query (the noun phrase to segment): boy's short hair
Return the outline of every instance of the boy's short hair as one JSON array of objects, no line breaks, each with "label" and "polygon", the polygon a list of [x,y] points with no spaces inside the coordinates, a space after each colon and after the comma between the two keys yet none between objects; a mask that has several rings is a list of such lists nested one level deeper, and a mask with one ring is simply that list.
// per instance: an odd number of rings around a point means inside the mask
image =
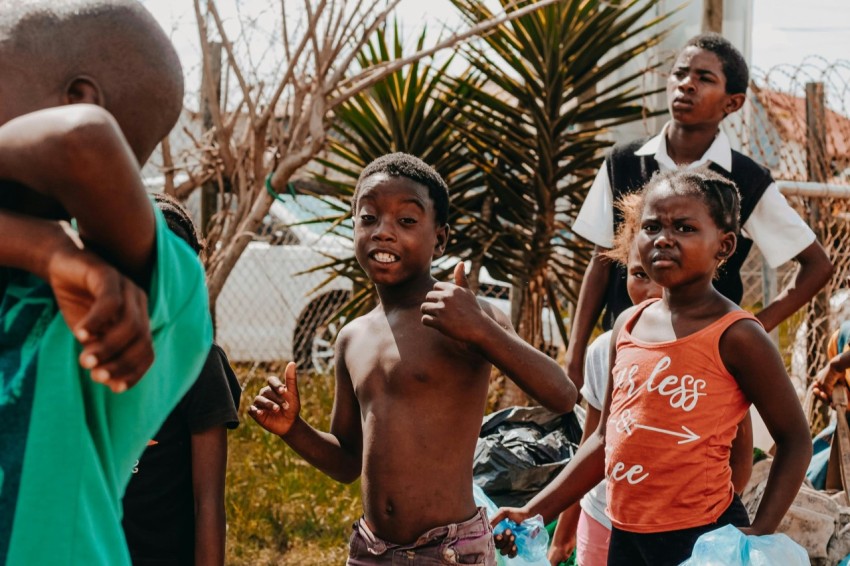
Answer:
[{"label": "boy's short hair", "polygon": [[352,199],[352,210],[356,211],[361,186],[363,181],[370,176],[382,173],[392,177],[404,177],[426,187],[434,205],[436,222],[440,227],[448,222],[449,193],[447,184],[436,170],[417,157],[406,153],[397,152],[382,156],[374,160],[363,169],[358,179]]},{"label": "boy's short hair", "polygon": [[101,90],[101,105],[115,117],[137,157],[147,157],[176,122],[182,109],[183,77],[180,61],[170,40],[151,14],[137,0],[3,0],[0,12],[0,75],[20,82],[10,91],[21,97],[60,93],[73,79],[87,77]]},{"label": "boy's short hair", "polygon": [[726,94],[745,94],[749,83],[749,70],[745,59],[739,50],[728,40],[719,34],[712,32],[696,35],[688,41],[683,48],[696,47],[714,53],[721,62],[726,81]]}]

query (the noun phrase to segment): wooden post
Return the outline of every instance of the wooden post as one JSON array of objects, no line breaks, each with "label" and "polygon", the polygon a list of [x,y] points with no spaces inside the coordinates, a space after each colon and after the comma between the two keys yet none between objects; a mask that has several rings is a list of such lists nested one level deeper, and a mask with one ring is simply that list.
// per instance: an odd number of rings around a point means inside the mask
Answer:
[{"label": "wooden post", "polygon": [[808,180],[820,183],[826,183],[828,179],[828,163],[827,148],[825,97],[824,84],[820,82],[811,82],[806,84],[806,120],[807,126],[806,149]]},{"label": "wooden post", "polygon": [[826,488],[842,490],[850,496],[850,426],[847,419],[848,395],[846,386],[837,383],[833,392],[833,404],[837,414],[837,427],[833,436],[830,456],[827,468]]},{"label": "wooden post", "polygon": [[[201,106],[203,126],[205,132],[209,131],[214,127],[211,109],[211,105],[219,105],[221,98],[222,54],[222,42],[209,42],[210,62],[209,77],[206,73],[206,65],[202,74],[201,95]],[[218,210],[218,187],[214,181],[209,181],[201,186],[200,212],[200,227],[205,237],[208,233],[210,220]],[[214,100],[209,97],[211,89],[214,94]]]},{"label": "wooden post", "polygon": [[711,32],[722,33],[723,29],[723,0],[703,0],[702,33]]},{"label": "wooden post", "polygon": [[[806,83],[806,156],[808,181],[820,183],[825,183],[828,179],[827,171],[828,165],[826,137],[825,102],[824,84],[817,82]],[[826,362],[825,346],[827,343],[830,329],[829,296],[831,285],[827,284],[810,302],[806,318],[808,326],[807,367],[812,377]],[[808,204],[809,211],[808,222],[817,237],[818,241],[823,242],[828,253],[831,248],[828,241],[828,233],[824,224],[825,216],[824,205],[821,198],[810,198]],[[828,419],[828,407],[823,406],[818,416],[822,419]],[[813,415],[812,427],[819,427],[818,418]]]}]

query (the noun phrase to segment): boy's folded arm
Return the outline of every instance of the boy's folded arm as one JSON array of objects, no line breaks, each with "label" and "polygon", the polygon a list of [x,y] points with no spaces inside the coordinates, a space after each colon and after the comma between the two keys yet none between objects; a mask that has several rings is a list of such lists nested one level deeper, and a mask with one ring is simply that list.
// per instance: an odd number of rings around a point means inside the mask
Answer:
[{"label": "boy's folded arm", "polygon": [[62,227],[58,222],[34,218],[5,210],[0,207],[0,239],[4,243],[0,248],[0,266],[17,269],[31,273],[44,280],[48,280],[48,270],[52,257],[73,245]]},{"label": "boy's folded arm", "polygon": [[794,258],[800,265],[793,280],[761,311],[756,314],[757,318],[761,321],[767,331],[772,330],[810,301],[829,280],[835,269],[820,243],[815,240]]},{"label": "boy's folded arm", "polygon": [[118,392],[133,385],[151,364],[153,357],[150,329],[147,317],[147,300],[144,292],[99,257],[82,248],[75,234],[67,224],[17,214],[0,209],[0,239],[5,243],[0,248],[0,266],[22,270],[34,274],[48,283],[51,287],[61,313],[68,326],[84,347],[79,358],[82,366],[92,371],[92,379],[103,382]]},{"label": "boy's folded arm", "polygon": [[[76,104],[38,111],[18,117],[0,126],[0,179],[11,180],[58,203],[68,216],[76,219],[79,232],[84,241],[111,263],[146,288],[154,254],[155,227],[153,211],[140,178],[138,163],[113,117],[100,107],[86,104]],[[0,203],[15,203],[15,195],[0,195]],[[4,191],[21,191],[7,186],[0,189]]]},{"label": "boy's folded arm", "polygon": [[483,327],[475,344],[479,351],[495,366],[512,380],[524,391],[545,407],[557,413],[564,413],[572,411],[577,398],[577,391],[575,386],[558,363],[523,340],[517,335],[506,315],[484,301],[480,301],[481,307],[488,315],[488,324]]}]

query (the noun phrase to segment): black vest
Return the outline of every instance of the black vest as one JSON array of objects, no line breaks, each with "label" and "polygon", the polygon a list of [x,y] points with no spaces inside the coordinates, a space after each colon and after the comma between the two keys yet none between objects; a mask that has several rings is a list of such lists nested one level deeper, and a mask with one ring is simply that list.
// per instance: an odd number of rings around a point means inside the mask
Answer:
[{"label": "black vest", "polygon": [[[607,173],[615,202],[624,195],[641,189],[660,168],[653,155],[634,155],[647,142],[648,138],[614,146],[606,160]],[[741,227],[746,222],[764,192],[773,182],[770,172],[745,155],[732,150],[732,173],[713,163],[709,164],[710,169],[734,182],[741,193]],[[740,270],[752,246],[752,241],[739,235],[735,252],[726,263],[713,283],[720,293],[739,304],[743,296],[743,286],[740,275]],[[612,265],[605,300],[605,312],[602,326],[607,330],[611,328],[617,316],[632,304],[626,291],[626,268],[615,261]],[[622,220],[622,214],[615,207],[614,214],[614,232]]]}]

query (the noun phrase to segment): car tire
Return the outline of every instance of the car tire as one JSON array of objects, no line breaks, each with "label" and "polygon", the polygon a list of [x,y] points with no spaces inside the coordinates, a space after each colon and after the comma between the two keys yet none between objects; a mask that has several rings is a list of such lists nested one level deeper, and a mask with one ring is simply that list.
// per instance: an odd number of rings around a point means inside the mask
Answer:
[{"label": "car tire", "polygon": [[324,373],[332,370],[334,362],[334,345],[336,337],[346,320],[344,316],[331,317],[349,300],[350,292],[342,290],[335,290],[320,296],[312,301],[304,310],[298,319],[293,337],[294,357],[299,369],[310,369]]}]

